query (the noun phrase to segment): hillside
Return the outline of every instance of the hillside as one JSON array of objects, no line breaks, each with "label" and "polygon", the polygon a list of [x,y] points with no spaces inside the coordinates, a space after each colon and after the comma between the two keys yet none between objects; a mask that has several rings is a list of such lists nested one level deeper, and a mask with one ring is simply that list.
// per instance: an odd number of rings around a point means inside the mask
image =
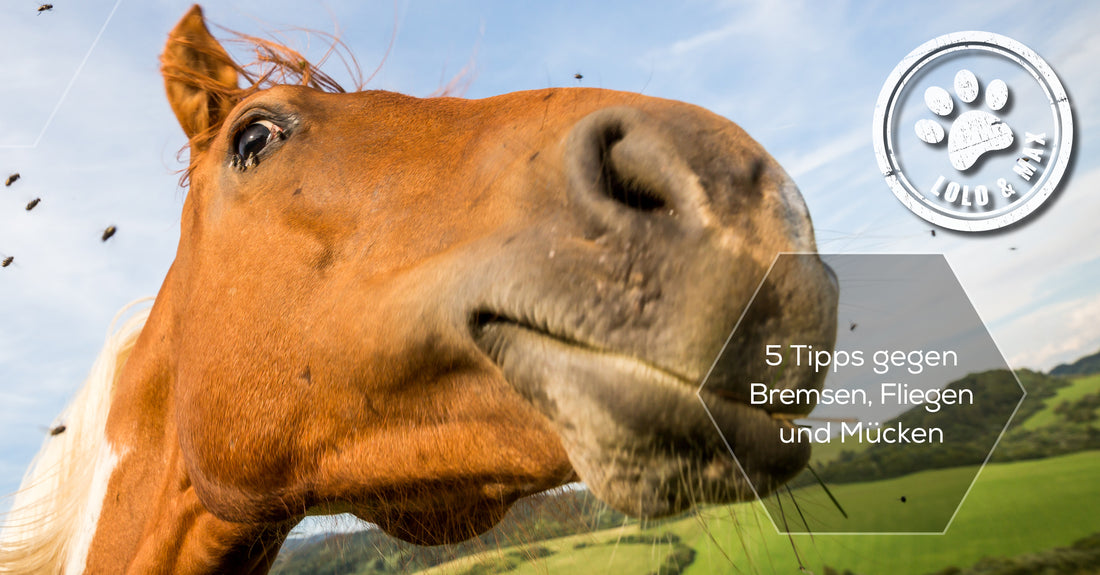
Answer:
[{"label": "hillside", "polygon": [[[1093,510],[1080,503],[1096,497],[1092,480],[1100,471],[1100,459],[1095,451],[1042,460],[987,465],[946,534],[933,536],[921,535],[862,536],[818,534],[789,536],[777,532],[757,504],[744,504],[708,508],[689,516],[650,525],[635,525],[489,551],[430,569],[420,575],[474,575],[505,572],[514,575],[581,573],[628,575],[653,573],[693,575],[720,573],[798,573],[800,562],[807,572],[841,574],[943,575],[950,574],[1019,575],[1035,573],[1066,575],[1097,572],[1100,567],[1100,522]],[[899,479],[838,486],[835,494],[842,500],[888,519],[902,504],[890,507],[880,505],[881,493],[895,490],[886,484]],[[920,484],[930,495],[966,469],[930,471],[910,481]],[[804,509],[825,512],[825,507],[815,507],[816,488],[795,491],[794,497],[805,502]]]},{"label": "hillside", "polygon": [[[568,573],[599,564],[598,572],[684,574],[728,572],[730,559],[724,550],[763,545],[737,562],[741,572],[787,572],[773,566],[794,560],[790,540],[777,534],[757,505],[712,508],[687,518],[643,525],[609,509],[583,490],[567,490],[523,500],[499,526],[476,540],[459,545],[427,548],[400,542],[374,530],[287,543],[272,572],[284,574],[302,573],[384,575],[416,572],[439,565],[439,574]],[[1100,474],[1097,452],[1032,462],[1022,461],[1100,447],[1096,413],[1100,407],[1100,375],[1070,380],[1029,371],[1016,373],[1029,394],[994,453],[988,465],[948,535],[942,539],[898,536],[880,539],[904,541],[935,555],[935,561],[919,561],[910,573],[931,573],[951,565],[968,566],[986,557],[1020,556],[1021,566],[1093,556],[1094,544],[1085,542],[1085,551],[1071,546],[1076,540],[1100,531],[1100,521],[1076,502],[1096,498],[1090,478]],[[882,551],[864,539],[836,539],[837,551],[823,551],[830,536],[818,536],[815,544],[794,536],[801,555],[809,545],[837,573],[867,574],[885,572],[865,558],[853,561],[838,549],[852,547],[868,554]],[[830,478],[829,483],[851,512],[858,512],[860,502],[873,505],[881,499],[871,494],[898,491],[879,482],[841,484]],[[822,514],[834,512],[815,485],[794,490],[806,508]],[[919,481],[923,490],[951,484],[956,470],[943,469],[909,479],[904,477],[885,481]],[[958,573],[1009,573],[1016,559],[977,564]],[[983,417],[998,416],[1004,402],[988,401],[988,409],[960,424],[981,431]],[[1020,528],[999,543],[988,534],[1003,531],[1005,523],[1043,528],[1042,535]],[[1045,485],[1044,492],[1057,494],[1045,510],[1029,498],[1051,497],[1036,492],[1034,485]],[[955,540],[953,546],[921,546],[920,541]],[[968,384],[980,385],[983,378],[1004,376],[978,373]],[[841,458],[856,459],[853,454],[836,458],[838,474],[845,471]],[[988,430],[973,435],[986,442]],[[997,509],[997,499],[1014,503]],[[916,487],[908,487],[906,493],[919,493]]]},{"label": "hillside", "polygon": [[[815,447],[814,465],[819,475],[831,483],[874,480],[900,476],[917,470],[938,469],[979,464],[985,459],[1017,402],[1018,396],[1008,392],[1009,372],[1001,369],[968,376],[950,384],[948,388],[969,388],[980,394],[981,402],[971,406],[946,406],[938,414],[931,414],[918,406],[887,423],[901,422],[908,427],[920,427],[933,424],[942,428],[951,443],[932,449],[922,444],[889,445],[879,444],[840,449],[833,443]],[[1095,413],[1100,405],[1100,375],[1070,380],[1021,369],[1015,374],[1028,393],[991,456],[991,461],[1003,462],[1046,457],[1090,449],[1100,449],[1100,424]],[[801,486],[816,482],[810,473],[804,473],[791,484]],[[959,416],[952,416],[952,410],[960,412]],[[821,449],[822,458],[815,453]]]},{"label": "hillside", "polygon": [[270,573],[284,575],[308,574],[329,575],[357,573],[377,575],[413,572],[475,553],[578,533],[597,531],[632,523],[625,515],[611,509],[584,490],[568,489],[526,498],[517,503],[501,523],[478,538],[455,545],[432,547],[421,547],[395,539],[376,529],[287,541]]},{"label": "hillside", "polygon": [[1095,353],[1081,358],[1070,364],[1061,364],[1051,370],[1050,374],[1056,376],[1078,376],[1095,374],[1100,373],[1100,350]]}]

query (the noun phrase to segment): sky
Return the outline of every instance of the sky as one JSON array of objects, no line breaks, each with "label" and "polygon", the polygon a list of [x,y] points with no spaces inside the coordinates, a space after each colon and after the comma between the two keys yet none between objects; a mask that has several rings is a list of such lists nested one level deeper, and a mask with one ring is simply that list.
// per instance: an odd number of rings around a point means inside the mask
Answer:
[{"label": "sky", "polygon": [[[1100,121],[1100,78],[1094,72],[1100,57],[1100,7],[1093,3],[969,2],[753,2],[731,1],[569,3],[296,1],[223,1],[205,8],[207,17],[218,25],[256,35],[271,33],[315,59],[327,49],[323,38],[297,31],[305,28],[337,33],[368,75],[377,68],[367,87],[427,97],[465,70],[468,99],[519,90],[576,86],[626,90],[698,104],[737,122],[781,163],[802,189],[814,221],[820,251],[831,253],[943,253],[1010,366],[1044,370],[1100,349],[1100,246],[1095,221],[1100,212],[1100,174],[1096,130]],[[18,171],[23,179],[0,191],[0,257],[15,257],[0,274],[0,494],[13,492],[56,415],[84,380],[115,313],[133,299],[155,295],[174,256],[185,189],[178,186],[183,136],[165,100],[157,60],[168,32],[190,4],[171,0],[58,0],[43,14],[33,0],[6,0],[0,8],[0,178]],[[872,146],[872,116],[878,94],[894,66],[915,47],[941,34],[982,29],[1014,38],[1037,52],[1054,68],[1070,95],[1075,129],[1074,159],[1055,195],[1024,224],[990,234],[930,233],[932,226],[909,212],[894,196],[880,174]],[[109,224],[119,230],[108,242],[98,239]],[[346,82],[338,61],[326,69]],[[29,213],[23,207],[36,197],[42,201]]]}]

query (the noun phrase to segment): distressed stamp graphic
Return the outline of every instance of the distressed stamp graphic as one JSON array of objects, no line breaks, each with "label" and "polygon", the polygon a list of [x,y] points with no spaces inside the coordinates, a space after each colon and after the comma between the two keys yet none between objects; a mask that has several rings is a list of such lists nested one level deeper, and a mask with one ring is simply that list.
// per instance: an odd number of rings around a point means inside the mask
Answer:
[{"label": "distressed stamp graphic", "polygon": [[884,85],[875,108],[873,140],[880,171],[896,197],[914,213],[937,226],[960,231],[988,231],[1015,224],[1031,214],[1051,196],[1065,172],[1072,152],[1073,132],[1071,108],[1065,91],[1051,67],[1031,49],[1010,38],[987,32],[959,32],[938,37],[918,47],[898,64]]}]

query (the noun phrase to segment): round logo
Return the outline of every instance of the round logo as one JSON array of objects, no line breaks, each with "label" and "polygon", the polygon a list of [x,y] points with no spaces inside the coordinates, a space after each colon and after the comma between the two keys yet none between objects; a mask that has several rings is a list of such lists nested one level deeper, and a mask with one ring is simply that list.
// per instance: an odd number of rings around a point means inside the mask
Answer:
[{"label": "round logo", "polygon": [[1035,211],[1054,191],[1068,166],[1073,140],[1072,114],[1067,94],[1051,67],[1035,52],[1015,40],[994,33],[970,31],[943,35],[919,46],[899,63],[882,87],[874,112],[873,141],[880,170],[895,196],[914,213],[935,225],[954,230],[979,232],[1001,228],[1016,223]]}]

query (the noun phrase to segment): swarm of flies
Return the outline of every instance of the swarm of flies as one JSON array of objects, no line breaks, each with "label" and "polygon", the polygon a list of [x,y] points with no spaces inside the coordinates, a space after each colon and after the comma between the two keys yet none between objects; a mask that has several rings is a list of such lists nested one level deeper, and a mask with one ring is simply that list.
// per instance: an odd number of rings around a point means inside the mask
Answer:
[{"label": "swarm of flies", "polygon": [[[117,227],[113,225],[109,225],[103,231],[101,235],[101,241],[105,242],[117,233]],[[9,174],[5,182],[5,186],[9,187],[21,178],[20,174],[18,172]],[[0,268],[8,268],[14,261],[14,256],[7,256],[0,259]],[[40,203],[42,199],[37,197],[26,204],[25,211],[33,211]],[[44,4],[44,10],[48,10],[52,9],[52,5],[48,4]],[[64,431],[64,426],[61,426],[61,430]]]}]

